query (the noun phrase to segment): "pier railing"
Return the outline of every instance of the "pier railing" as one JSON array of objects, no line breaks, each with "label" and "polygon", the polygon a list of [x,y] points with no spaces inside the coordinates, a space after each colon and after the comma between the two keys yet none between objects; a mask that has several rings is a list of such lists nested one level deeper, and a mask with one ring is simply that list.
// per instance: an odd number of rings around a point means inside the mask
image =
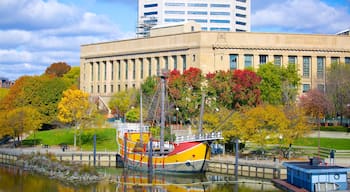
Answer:
[{"label": "pier railing", "polygon": [[222,135],[222,132],[211,132],[213,133],[199,134],[193,135],[181,136],[177,137],[175,142],[178,143],[186,142],[201,141],[209,141],[220,140],[224,139]]}]

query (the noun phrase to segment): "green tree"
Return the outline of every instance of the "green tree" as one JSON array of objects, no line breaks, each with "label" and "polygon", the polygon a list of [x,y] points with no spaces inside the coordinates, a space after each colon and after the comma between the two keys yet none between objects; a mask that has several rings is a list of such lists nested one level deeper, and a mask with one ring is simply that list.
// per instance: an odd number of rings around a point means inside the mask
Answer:
[{"label": "green tree", "polygon": [[268,63],[260,66],[257,73],[262,79],[259,87],[261,91],[261,97],[263,101],[270,104],[274,104],[278,105],[283,104],[291,104],[295,102],[296,97],[298,93],[298,89],[301,80],[297,71],[296,66],[291,64],[286,67],[277,66],[271,63]]},{"label": "green tree", "polygon": [[67,73],[63,75],[63,79],[67,82],[68,82],[68,85],[75,86],[77,88],[79,88],[80,82],[80,67],[72,67]]},{"label": "green tree", "polygon": [[115,93],[112,97],[108,104],[110,108],[110,109],[115,110],[116,114],[120,117],[118,118],[125,118],[125,115],[127,111],[131,109],[132,105],[134,108],[136,105],[136,99],[137,94],[136,90],[129,90],[127,91],[123,91]]},{"label": "green tree", "polygon": [[5,88],[0,88],[0,100],[2,100],[8,93],[9,89]]},{"label": "green tree", "polygon": [[84,124],[85,126],[86,119],[90,119],[91,115],[93,111],[93,107],[89,102],[88,98],[88,94],[80,90],[74,89],[69,89],[63,92],[63,96],[61,100],[58,105],[58,118],[61,122],[66,123],[68,123],[74,126],[75,130],[74,139],[74,147],[76,147],[77,136],[77,132],[80,127],[80,125]]}]

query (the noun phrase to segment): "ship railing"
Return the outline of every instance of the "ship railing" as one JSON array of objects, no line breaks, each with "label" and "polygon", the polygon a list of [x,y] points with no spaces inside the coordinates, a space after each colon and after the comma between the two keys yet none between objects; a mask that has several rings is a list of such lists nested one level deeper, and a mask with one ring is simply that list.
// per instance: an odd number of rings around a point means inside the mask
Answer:
[{"label": "ship railing", "polygon": [[176,137],[176,141],[174,142],[179,143],[193,141],[207,141],[220,140],[224,139],[222,135],[222,132],[211,132],[213,133],[199,134],[194,135],[180,136]]}]

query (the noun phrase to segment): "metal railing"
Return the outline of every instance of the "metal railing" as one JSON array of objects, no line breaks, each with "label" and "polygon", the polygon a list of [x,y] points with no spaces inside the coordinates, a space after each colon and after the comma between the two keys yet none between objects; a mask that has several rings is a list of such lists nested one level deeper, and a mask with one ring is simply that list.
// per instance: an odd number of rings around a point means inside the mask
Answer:
[{"label": "metal railing", "polygon": [[193,135],[181,136],[177,137],[175,143],[189,142],[194,141],[207,141],[220,140],[224,139],[222,135],[222,132],[211,132],[213,133],[199,134]]}]

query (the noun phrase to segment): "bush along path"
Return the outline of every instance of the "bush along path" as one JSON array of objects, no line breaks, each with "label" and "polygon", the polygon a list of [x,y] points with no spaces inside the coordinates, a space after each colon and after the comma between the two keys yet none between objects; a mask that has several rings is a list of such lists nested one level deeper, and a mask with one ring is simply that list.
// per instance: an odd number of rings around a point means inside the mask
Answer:
[{"label": "bush along path", "polygon": [[86,185],[98,182],[104,179],[104,176],[98,173],[94,167],[90,167],[83,165],[58,161],[55,156],[48,153],[44,155],[42,154],[34,154],[29,155],[21,155],[16,162],[16,166],[21,167],[26,171],[30,171],[56,179],[66,182],[69,182],[73,184],[81,184]]}]

